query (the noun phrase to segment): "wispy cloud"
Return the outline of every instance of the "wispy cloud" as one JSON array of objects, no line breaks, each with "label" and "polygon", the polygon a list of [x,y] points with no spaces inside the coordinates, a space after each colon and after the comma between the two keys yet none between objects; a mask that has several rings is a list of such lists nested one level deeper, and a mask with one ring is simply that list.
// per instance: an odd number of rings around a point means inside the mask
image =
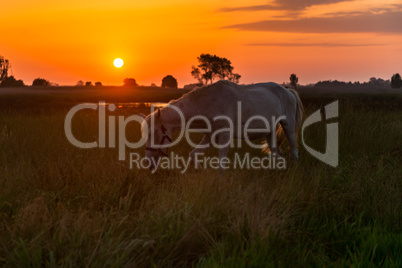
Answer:
[{"label": "wispy cloud", "polygon": [[371,8],[368,12],[358,11],[337,12],[335,12],[325,13],[324,16],[349,16],[364,15],[368,13],[375,14],[390,13],[395,12],[402,11],[402,4],[391,4],[386,7],[381,7]]},{"label": "wispy cloud", "polygon": [[305,1],[297,0],[275,0],[272,4],[260,5],[249,6],[235,7],[228,7],[220,9],[220,11],[224,12],[247,11],[252,11],[275,10],[283,10],[290,11],[303,10],[310,6],[317,5],[324,5],[342,2],[352,1],[354,0],[303,0]]},{"label": "wispy cloud", "polygon": [[226,29],[235,29],[243,31],[262,31],[281,32],[304,33],[366,33],[370,32],[379,33],[387,33],[402,34],[402,11],[398,10],[399,11],[385,12],[378,14],[374,14],[370,12],[360,13],[353,16],[343,15],[332,17],[300,18],[289,20],[267,20],[249,23],[231,25],[222,27]]},{"label": "wispy cloud", "polygon": [[280,47],[359,47],[378,46],[385,46],[385,44],[377,44],[361,43],[357,44],[349,43],[304,43],[296,42],[294,43],[255,43],[245,44],[248,46],[259,46]]}]

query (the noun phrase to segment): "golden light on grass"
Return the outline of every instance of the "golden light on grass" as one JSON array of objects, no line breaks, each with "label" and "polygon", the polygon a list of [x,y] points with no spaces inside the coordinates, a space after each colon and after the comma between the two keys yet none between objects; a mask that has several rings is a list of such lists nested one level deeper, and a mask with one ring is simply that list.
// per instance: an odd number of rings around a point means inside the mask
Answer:
[{"label": "golden light on grass", "polygon": [[116,58],[113,63],[116,68],[121,68],[123,66],[124,62],[121,58]]}]

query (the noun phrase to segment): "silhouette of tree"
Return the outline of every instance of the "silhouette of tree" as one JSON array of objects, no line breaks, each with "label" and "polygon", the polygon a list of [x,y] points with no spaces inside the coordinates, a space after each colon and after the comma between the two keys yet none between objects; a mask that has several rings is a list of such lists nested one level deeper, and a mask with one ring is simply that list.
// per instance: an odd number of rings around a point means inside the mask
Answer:
[{"label": "silhouette of tree", "polygon": [[100,87],[102,86],[102,83],[98,81],[99,82],[95,82],[95,86]]},{"label": "silhouette of tree", "polygon": [[86,88],[87,87],[88,87],[92,86],[92,82],[88,81],[85,83]]},{"label": "silhouette of tree", "polygon": [[13,75],[8,77],[4,78],[2,82],[1,80],[0,86],[3,87],[21,87],[25,86],[22,80],[16,80]]},{"label": "silhouette of tree", "polygon": [[371,77],[368,83],[369,86],[379,88],[389,87],[389,81],[390,80],[386,81],[380,78]]},{"label": "silhouette of tree", "polygon": [[338,88],[347,89],[368,89],[377,88],[375,89],[384,88],[389,88],[391,84],[391,80],[383,80],[385,79],[371,77],[369,81],[367,82],[362,82],[362,83],[357,81],[352,83],[353,82],[346,82],[334,80],[334,81],[328,80],[330,81],[320,81],[315,84],[314,83],[314,87],[321,89],[340,89]]},{"label": "silhouette of tree", "polygon": [[84,82],[81,80],[77,82],[76,85],[77,87],[81,87],[84,86]]},{"label": "silhouette of tree", "polygon": [[393,75],[391,79],[391,87],[394,88],[398,88],[402,87],[402,81],[401,77],[399,73],[397,73]]},{"label": "silhouette of tree", "polygon": [[234,82],[238,82],[241,76],[241,75],[232,73],[234,68],[231,64],[230,60],[214,55],[206,54],[202,54],[197,58],[199,63],[197,67],[193,66],[192,67],[191,75],[196,79],[202,84],[214,83],[212,82],[217,78],[222,79],[227,79]]},{"label": "silhouette of tree", "polygon": [[138,85],[135,79],[133,78],[125,78],[123,82],[124,82],[124,86],[128,86],[137,87]]},{"label": "silhouette of tree", "polygon": [[172,76],[170,75],[168,75],[162,79],[162,83],[161,87],[164,88],[176,88],[178,87],[178,83],[176,79]]},{"label": "silhouette of tree", "polygon": [[241,77],[242,76],[236,73],[233,74],[232,72],[228,77],[229,81],[236,83],[239,83],[239,81]]},{"label": "silhouette of tree", "polygon": [[154,83],[150,83],[152,84],[149,86],[153,87],[157,87],[158,86]]},{"label": "silhouette of tree", "polygon": [[8,76],[8,71],[11,67],[9,60],[5,59],[3,58],[5,57],[0,56],[0,82],[3,82]]},{"label": "silhouette of tree", "polygon": [[293,88],[297,89],[296,88],[298,81],[298,76],[297,78],[296,74],[291,74],[289,78],[290,79],[290,83],[293,87]]},{"label": "silhouette of tree", "polygon": [[33,81],[32,86],[48,86],[50,85],[49,81],[46,80],[41,78],[37,78]]}]

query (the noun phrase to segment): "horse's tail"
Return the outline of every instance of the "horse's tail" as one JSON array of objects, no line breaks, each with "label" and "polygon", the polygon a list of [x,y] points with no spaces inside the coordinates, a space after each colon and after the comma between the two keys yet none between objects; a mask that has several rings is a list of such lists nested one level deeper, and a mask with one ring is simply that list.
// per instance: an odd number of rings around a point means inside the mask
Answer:
[{"label": "horse's tail", "polygon": [[[303,105],[298,94],[294,89],[288,88],[293,95],[295,96],[296,100],[296,104],[295,125],[295,129],[296,143],[298,140],[298,134],[301,128],[304,111]],[[276,135],[277,142],[276,146],[280,147],[284,142],[286,140],[286,136],[282,127],[281,124],[278,124]],[[271,152],[267,145],[265,141],[263,151],[267,153]]]},{"label": "horse's tail", "polygon": [[292,92],[296,99],[296,106],[295,123],[295,127],[296,143],[298,139],[298,135],[301,128],[304,111],[304,108],[300,98],[299,95],[296,90],[292,89],[288,89],[291,91],[289,92]]}]

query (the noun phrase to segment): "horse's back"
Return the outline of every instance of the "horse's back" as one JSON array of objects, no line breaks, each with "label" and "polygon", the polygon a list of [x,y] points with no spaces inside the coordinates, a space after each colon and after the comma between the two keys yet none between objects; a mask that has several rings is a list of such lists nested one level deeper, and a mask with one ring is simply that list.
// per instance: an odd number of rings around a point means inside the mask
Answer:
[{"label": "horse's back", "polygon": [[278,110],[283,110],[286,106],[293,105],[295,101],[294,95],[291,92],[291,91],[276,83],[272,82],[265,83],[261,83],[249,85],[238,85],[232,86],[232,90],[237,97],[236,99],[245,103],[250,103],[250,105],[257,106],[268,107],[276,109],[280,113],[282,113]]},{"label": "horse's back", "polygon": [[[282,115],[289,106],[293,106],[295,99],[291,91],[276,83],[270,82],[247,85],[239,85],[226,80],[221,80],[215,83],[195,90],[183,96],[183,98],[188,100],[194,105],[200,105],[210,111],[217,111],[222,112],[226,111],[229,113],[234,109],[236,109],[239,101],[244,109],[244,112],[251,116],[256,114],[273,115],[277,116]],[[245,111],[250,111],[247,113]]]},{"label": "horse's back", "polygon": [[267,82],[265,83],[261,83],[248,85],[240,86],[238,87],[238,91],[242,93],[244,95],[262,95],[271,98],[275,98],[288,97],[289,90],[278,84],[274,82]]}]

